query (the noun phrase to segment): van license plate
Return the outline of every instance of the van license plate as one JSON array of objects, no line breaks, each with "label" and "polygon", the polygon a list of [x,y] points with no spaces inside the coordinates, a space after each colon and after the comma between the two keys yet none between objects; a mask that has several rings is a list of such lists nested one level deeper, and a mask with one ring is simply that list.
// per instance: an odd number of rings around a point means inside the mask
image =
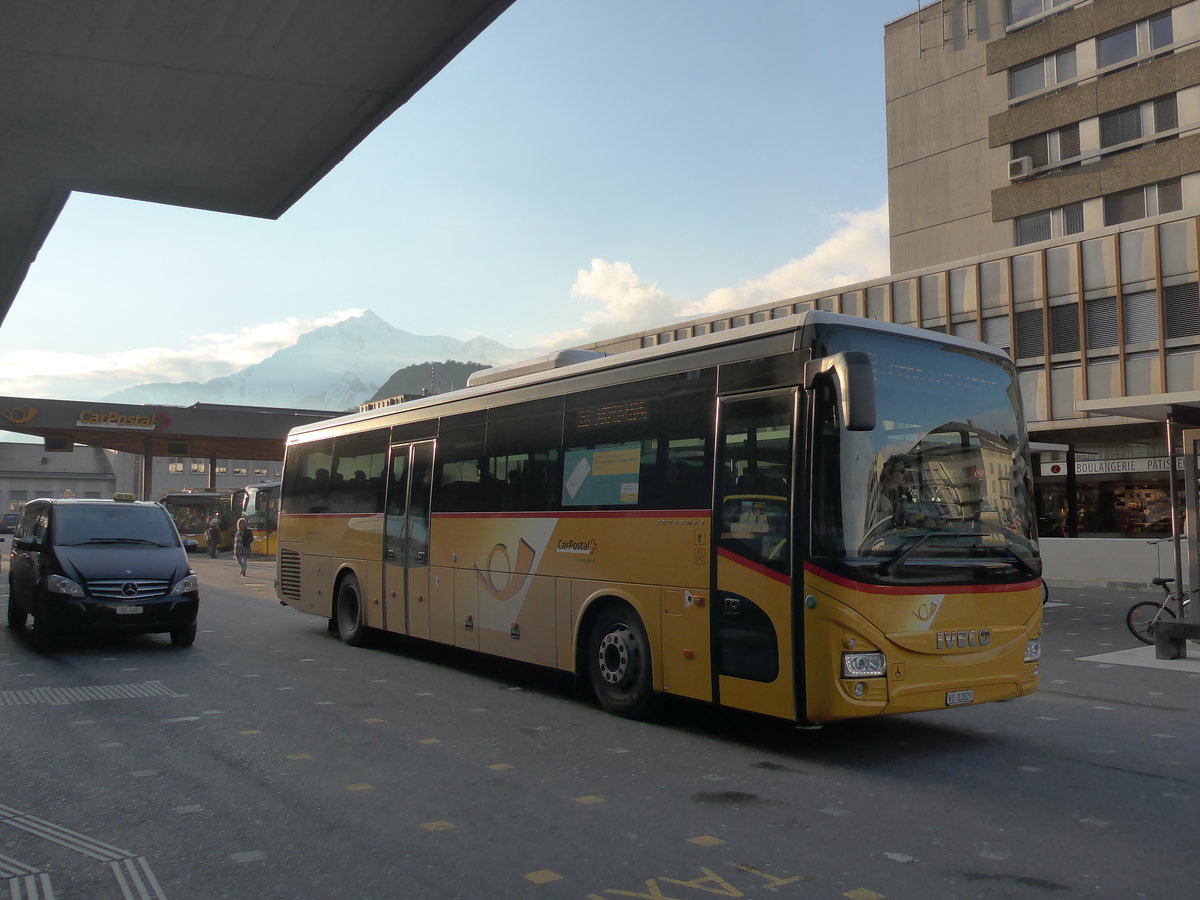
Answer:
[{"label": "van license plate", "polygon": [[143,613],[143,607],[139,605],[120,605],[122,606],[117,606],[115,610],[117,615],[137,615]]},{"label": "van license plate", "polygon": [[973,703],[973,688],[967,690],[951,691],[946,694],[946,706],[952,706],[968,704]]}]

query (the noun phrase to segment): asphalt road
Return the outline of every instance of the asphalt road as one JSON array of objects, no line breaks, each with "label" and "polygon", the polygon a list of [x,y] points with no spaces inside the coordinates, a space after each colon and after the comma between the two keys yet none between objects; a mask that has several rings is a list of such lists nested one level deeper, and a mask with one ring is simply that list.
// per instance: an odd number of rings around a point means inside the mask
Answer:
[{"label": "asphalt road", "polygon": [[174,649],[166,636],[73,641],[39,656],[24,637],[0,628],[0,899],[137,898],[646,898],[700,900],[705,897],[888,898],[1176,897],[1195,893],[1200,820],[1200,646],[1189,661],[1160,662],[1125,631],[1122,617],[1134,594],[1057,590],[1046,617],[1042,690],[1022,700],[803,731],[690,703],[670,703],[653,725],[609,717],[553,674],[390,640],[371,650],[344,647],[319,619],[284,608],[273,598],[271,563],[255,561],[244,580],[231,561],[200,558],[203,618],[195,646]]}]

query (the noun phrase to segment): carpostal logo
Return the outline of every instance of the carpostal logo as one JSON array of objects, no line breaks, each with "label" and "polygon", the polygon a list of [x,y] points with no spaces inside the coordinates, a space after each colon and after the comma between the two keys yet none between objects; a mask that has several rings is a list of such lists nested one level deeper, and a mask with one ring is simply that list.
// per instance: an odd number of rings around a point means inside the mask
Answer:
[{"label": "carpostal logo", "polygon": [[556,546],[557,552],[566,554],[583,555],[591,555],[596,553],[598,549],[598,540],[594,538],[580,540],[572,539],[560,539]]},{"label": "carpostal logo", "polygon": [[80,427],[99,427],[138,430],[158,430],[163,424],[159,413],[145,414],[134,413],[130,414],[121,413],[114,411],[96,411],[85,409],[78,414],[76,425]]}]

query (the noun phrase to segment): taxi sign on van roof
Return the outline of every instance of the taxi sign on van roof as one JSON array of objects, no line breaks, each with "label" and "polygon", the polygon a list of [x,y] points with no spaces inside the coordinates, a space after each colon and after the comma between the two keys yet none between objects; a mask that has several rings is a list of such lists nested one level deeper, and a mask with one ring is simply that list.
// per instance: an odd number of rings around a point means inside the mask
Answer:
[{"label": "taxi sign on van roof", "polygon": [[129,502],[136,501],[136,497],[134,493],[130,492],[114,492],[112,499],[115,501],[124,501]]}]

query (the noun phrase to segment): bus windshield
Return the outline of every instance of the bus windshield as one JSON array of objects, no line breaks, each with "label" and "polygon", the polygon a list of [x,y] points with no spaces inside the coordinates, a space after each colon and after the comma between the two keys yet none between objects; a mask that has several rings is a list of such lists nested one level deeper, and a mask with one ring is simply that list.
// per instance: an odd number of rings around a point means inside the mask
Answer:
[{"label": "bus windshield", "polygon": [[867,580],[964,579],[1011,581],[1040,576],[1027,441],[1020,413],[1019,390],[1014,369],[988,354],[960,346],[931,344],[892,334],[829,328],[819,336],[820,353],[861,350],[871,357],[876,396],[876,427],[870,431],[845,430],[830,386],[818,390],[813,450],[814,518],[812,536],[814,556],[852,566]]}]

